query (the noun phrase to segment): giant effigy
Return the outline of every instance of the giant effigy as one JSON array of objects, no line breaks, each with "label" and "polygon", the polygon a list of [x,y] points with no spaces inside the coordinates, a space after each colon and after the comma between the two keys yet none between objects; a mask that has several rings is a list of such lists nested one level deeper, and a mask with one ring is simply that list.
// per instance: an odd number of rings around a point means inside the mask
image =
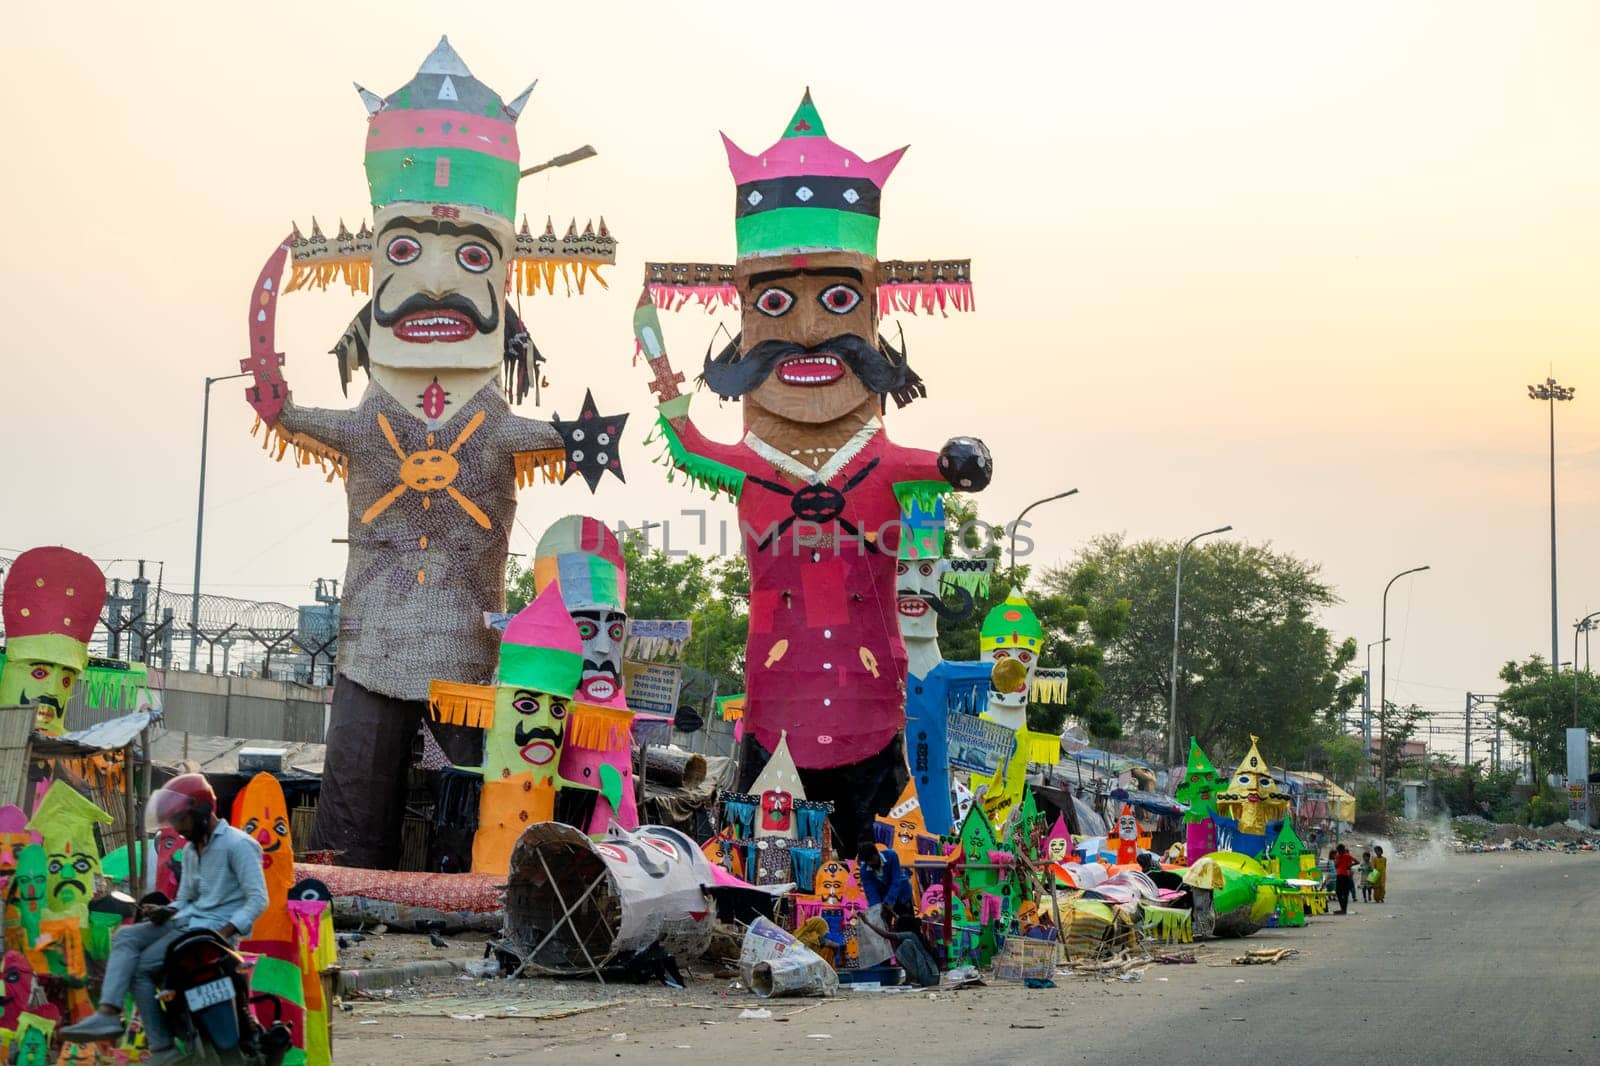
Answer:
[{"label": "giant effigy", "polygon": [[[517,123],[533,87],[508,102],[473,74],[444,38],[407,83],[385,97],[357,86],[368,113],[365,166],[374,214],[371,229],[305,237],[296,229],[271,255],[250,299],[250,355],[240,365],[255,376],[246,393],[269,453],[316,466],[346,482],[349,547],[325,774],[312,845],[351,866],[393,866],[404,808],[405,771],[434,677],[482,685],[491,681],[501,642],[482,619],[504,609],[504,567],[518,488],[582,476],[592,489],[606,471],[622,476],[617,444],[625,417],[603,417],[587,394],[576,419],[543,421],[515,415],[510,408],[540,383],[542,358],[507,296],[582,285],[615,256],[615,241],[603,226],[557,240],[549,223],[543,236],[514,227],[520,169]],[[290,260],[289,292],[341,281],[370,298],[333,349],[342,384],[365,368],[369,383],[354,409],[320,409],[297,405],[281,371],[285,357],[274,348],[274,318]],[[444,728],[438,741],[457,762],[478,761],[477,731]]]},{"label": "giant effigy", "polygon": [[[748,785],[761,758],[785,737],[810,799],[834,804],[832,817],[841,848],[871,847],[873,819],[892,807],[907,781],[903,745],[907,659],[895,609],[901,514],[915,504],[928,511],[946,492],[984,489],[992,474],[989,451],[974,438],[956,437],[937,453],[890,442],[882,418],[888,398],[902,406],[927,393],[904,354],[879,333],[879,318],[888,311],[972,306],[968,262],[951,260],[911,263],[879,260],[878,238],[882,189],[905,149],[868,161],[830,139],[808,91],[776,144],[753,155],[723,136],[735,188],[736,264],[647,264],[647,291],[635,315],[636,336],[652,370],[660,404],[658,425],[670,464],[693,482],[735,500],[752,586],[746,662],[746,723],[760,752],[744,761],[741,784]],[[741,333],[704,364],[702,381],[716,396],[741,402],[745,433],[736,444],[713,442],[695,426],[661,340],[656,308],[689,302],[740,307]]]}]

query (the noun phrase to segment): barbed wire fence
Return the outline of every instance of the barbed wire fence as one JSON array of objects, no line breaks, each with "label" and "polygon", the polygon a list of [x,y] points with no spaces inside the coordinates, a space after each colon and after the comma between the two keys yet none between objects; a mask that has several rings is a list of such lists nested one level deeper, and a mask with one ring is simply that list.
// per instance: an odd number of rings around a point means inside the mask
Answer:
[{"label": "barbed wire fence", "polygon": [[[196,603],[191,595],[167,589],[141,576],[137,578],[107,578],[107,599],[90,646],[91,654],[140,662],[166,669],[187,669],[192,656],[198,671],[217,673],[220,650],[221,672],[228,673],[236,664],[240,673],[315,683],[331,683],[338,633],[337,591],[329,595],[320,579],[315,586],[316,606],[294,607],[286,604],[201,593],[198,604],[198,617],[191,626]],[[0,576],[9,570],[13,558],[0,555]],[[0,641],[5,636],[0,621]]]}]

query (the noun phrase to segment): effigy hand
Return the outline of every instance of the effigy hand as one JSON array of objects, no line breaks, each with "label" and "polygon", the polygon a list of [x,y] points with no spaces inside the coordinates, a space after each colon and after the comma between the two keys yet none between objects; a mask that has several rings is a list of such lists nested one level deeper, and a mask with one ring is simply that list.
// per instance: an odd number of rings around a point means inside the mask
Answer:
[{"label": "effigy hand", "polygon": [[992,476],[992,457],[986,445],[979,439],[972,437],[957,437],[950,440],[941,448],[938,459],[938,468],[945,481],[958,490],[971,492],[980,491],[990,483]]},{"label": "effigy hand", "polygon": [[240,371],[253,374],[253,383],[245,389],[246,400],[265,424],[274,425],[290,395],[281,370],[286,357],[275,350],[275,326],[276,308],[284,266],[289,254],[291,236],[286,236],[265,264],[252,291],[249,310],[250,355],[240,361]]}]

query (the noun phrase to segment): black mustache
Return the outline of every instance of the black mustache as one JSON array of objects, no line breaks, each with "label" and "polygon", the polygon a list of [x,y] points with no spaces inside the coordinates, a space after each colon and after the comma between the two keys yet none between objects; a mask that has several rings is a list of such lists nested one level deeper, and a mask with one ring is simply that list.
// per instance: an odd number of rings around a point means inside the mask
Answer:
[{"label": "black mustache", "polygon": [[783,360],[797,356],[831,355],[840,359],[874,395],[894,394],[907,384],[907,368],[904,361],[893,362],[886,351],[887,345],[877,345],[858,335],[844,333],[810,348],[780,339],[763,340],[746,352],[739,352],[740,337],[736,337],[715,357],[706,359],[701,378],[711,390],[723,398],[731,399],[740,397],[759,387]]},{"label": "black mustache", "polygon": [[378,288],[372,301],[372,316],[377,325],[388,328],[403,318],[414,313],[449,310],[466,315],[472,319],[480,333],[489,334],[497,331],[500,321],[500,312],[493,285],[488,285],[488,302],[491,312],[487,317],[469,298],[459,293],[451,293],[438,300],[415,292],[392,311],[385,311],[381,305],[381,294],[395,275],[390,275]]},{"label": "black mustache", "polygon": [[608,676],[615,680],[618,676],[618,669],[610,663],[601,663],[585,659],[582,664],[582,675],[601,674]]},{"label": "black mustache", "polygon": [[58,711],[62,711],[62,706],[60,702],[56,697],[46,694],[42,694],[30,699],[24,692],[23,696],[24,702],[29,702],[46,705],[54,708]]},{"label": "black mustache", "polygon": [[921,593],[913,589],[897,590],[900,596],[916,596],[924,599],[941,619],[952,622],[959,621],[972,612],[974,603],[971,593],[959,586],[954,587],[960,601],[960,605],[950,605],[936,592]]},{"label": "black mustache", "polygon": [[68,878],[58,882],[52,894],[59,896],[64,888],[71,886],[76,887],[80,893],[87,895],[88,891],[87,887],[81,882],[75,879]]},{"label": "black mustache", "polygon": [[518,747],[524,747],[534,740],[545,740],[558,747],[562,737],[562,731],[538,726],[531,726],[525,727],[521,722],[514,727],[514,739]]}]

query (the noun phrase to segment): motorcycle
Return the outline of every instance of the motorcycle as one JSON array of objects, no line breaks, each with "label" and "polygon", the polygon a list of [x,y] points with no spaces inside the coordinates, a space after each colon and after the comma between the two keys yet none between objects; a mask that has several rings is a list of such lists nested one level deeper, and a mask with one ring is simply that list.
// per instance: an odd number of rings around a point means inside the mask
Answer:
[{"label": "motorcycle", "polygon": [[274,997],[249,992],[250,964],[213,930],[194,930],[177,937],[167,949],[158,995],[169,1032],[196,1061],[213,1061],[235,1066],[280,1066],[293,1041],[289,1030],[280,1020],[265,1028],[252,1012],[253,1003]]}]

